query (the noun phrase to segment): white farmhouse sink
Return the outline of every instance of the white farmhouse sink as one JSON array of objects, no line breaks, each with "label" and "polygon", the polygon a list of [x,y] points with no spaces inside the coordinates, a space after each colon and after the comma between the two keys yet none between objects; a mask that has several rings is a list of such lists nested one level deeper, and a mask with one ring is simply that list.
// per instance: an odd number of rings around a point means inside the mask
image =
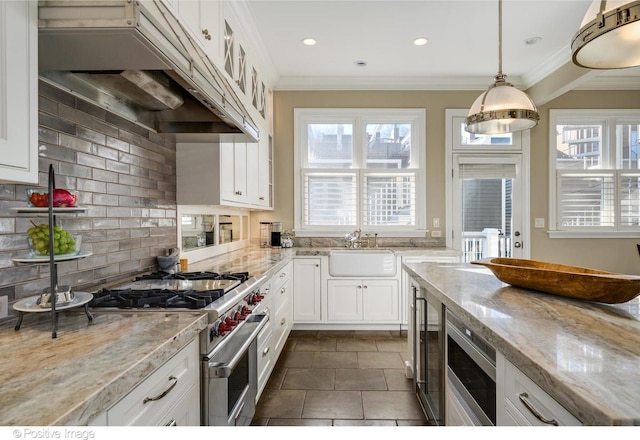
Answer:
[{"label": "white farmhouse sink", "polygon": [[329,256],[329,275],[334,276],[378,277],[396,276],[396,257],[392,250],[374,249],[342,249],[340,250],[331,250]]}]

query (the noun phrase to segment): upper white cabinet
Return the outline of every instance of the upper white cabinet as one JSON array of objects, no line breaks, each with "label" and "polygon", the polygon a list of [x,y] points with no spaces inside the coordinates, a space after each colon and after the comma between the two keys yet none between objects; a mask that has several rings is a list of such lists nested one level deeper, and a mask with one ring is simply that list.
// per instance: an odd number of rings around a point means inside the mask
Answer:
[{"label": "upper white cabinet", "polygon": [[38,182],[38,162],[37,143],[38,139],[37,116],[38,107],[37,62],[37,38],[38,34],[37,13],[38,2],[26,1],[2,1],[0,7],[0,182],[34,184]]},{"label": "upper white cabinet", "polygon": [[[270,191],[271,185],[257,185],[258,179],[263,171],[259,170],[265,166],[271,167],[270,161],[261,161],[259,151],[261,144],[239,142],[197,143],[176,143],[177,204],[182,205],[201,205],[226,206],[257,209],[273,209],[272,198],[266,191]],[[265,172],[271,173],[270,169]]]},{"label": "upper white cabinet", "polygon": [[177,13],[184,25],[188,30],[196,39],[205,53],[211,60],[214,64],[219,65],[220,61],[220,37],[221,5],[219,1],[175,0],[173,3]]},{"label": "upper white cabinet", "polygon": [[[269,208],[273,207],[273,184],[272,171],[273,169],[271,137],[263,136],[260,140],[257,146],[253,146],[247,152],[247,168],[256,172],[247,175],[247,183],[250,200],[251,205],[265,208]],[[252,149],[257,147],[257,152]]]}]

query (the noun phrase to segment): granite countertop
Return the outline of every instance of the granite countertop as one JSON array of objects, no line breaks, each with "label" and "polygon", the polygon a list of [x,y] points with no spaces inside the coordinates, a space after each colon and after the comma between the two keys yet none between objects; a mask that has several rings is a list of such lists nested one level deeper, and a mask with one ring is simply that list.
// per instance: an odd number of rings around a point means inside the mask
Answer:
[{"label": "granite countertop", "polygon": [[57,338],[51,338],[51,317],[49,313],[27,313],[19,331],[14,330],[15,321],[0,325],[0,345],[4,354],[0,359],[0,394],[2,402],[0,426],[12,426],[85,425],[115,404],[142,380],[168,360],[190,341],[197,337],[207,323],[207,314],[195,312],[92,312],[93,320],[89,321],[82,308],[59,312]]},{"label": "granite countertop", "polygon": [[571,299],[514,287],[500,281],[486,268],[468,264],[417,263],[403,265],[409,274],[470,327],[481,335],[508,359],[586,425],[640,425],[640,297],[623,304],[613,305]]}]

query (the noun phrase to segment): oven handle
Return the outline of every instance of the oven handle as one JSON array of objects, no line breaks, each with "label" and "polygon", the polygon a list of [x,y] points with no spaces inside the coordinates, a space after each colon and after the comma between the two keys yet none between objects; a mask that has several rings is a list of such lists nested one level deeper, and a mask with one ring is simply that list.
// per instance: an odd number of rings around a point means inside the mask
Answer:
[{"label": "oven handle", "polygon": [[[260,314],[256,315],[252,315],[253,319],[244,322],[243,327],[244,332],[232,334],[230,338],[223,342],[216,350],[217,353],[224,352],[230,343],[239,345],[232,351],[233,355],[229,361],[211,359],[208,364],[209,371],[212,376],[218,378],[225,378],[229,377],[247,350],[256,338],[258,334],[267,323],[270,317],[265,314]],[[249,334],[245,335],[248,329],[251,329]],[[237,339],[242,338],[241,342]],[[215,355],[210,356],[215,358]]]}]

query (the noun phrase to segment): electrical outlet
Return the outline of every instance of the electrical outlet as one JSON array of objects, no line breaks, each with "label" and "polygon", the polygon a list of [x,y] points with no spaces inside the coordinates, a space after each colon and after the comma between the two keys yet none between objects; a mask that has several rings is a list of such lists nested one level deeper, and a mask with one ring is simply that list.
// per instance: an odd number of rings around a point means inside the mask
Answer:
[{"label": "electrical outlet", "polygon": [[535,218],[534,223],[534,227],[537,228],[544,228],[545,226],[545,219],[543,218]]},{"label": "electrical outlet", "polygon": [[441,237],[441,231],[437,230],[433,230],[435,231],[431,231],[431,237]]},{"label": "electrical outlet", "polygon": [[433,228],[438,228],[440,227],[439,218],[433,218]]},{"label": "electrical outlet", "polygon": [[0,296],[0,319],[8,317],[8,296],[4,295],[6,296]]}]

